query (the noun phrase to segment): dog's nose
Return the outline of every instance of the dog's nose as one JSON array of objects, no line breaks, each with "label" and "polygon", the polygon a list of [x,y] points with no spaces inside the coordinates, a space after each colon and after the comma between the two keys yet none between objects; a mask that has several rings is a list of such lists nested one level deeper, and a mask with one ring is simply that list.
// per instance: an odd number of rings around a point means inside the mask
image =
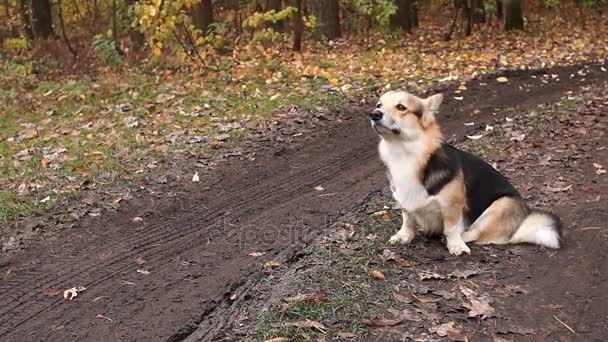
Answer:
[{"label": "dog's nose", "polygon": [[383,115],[382,111],[375,109],[370,114],[370,119],[374,121],[377,121],[382,119]]}]

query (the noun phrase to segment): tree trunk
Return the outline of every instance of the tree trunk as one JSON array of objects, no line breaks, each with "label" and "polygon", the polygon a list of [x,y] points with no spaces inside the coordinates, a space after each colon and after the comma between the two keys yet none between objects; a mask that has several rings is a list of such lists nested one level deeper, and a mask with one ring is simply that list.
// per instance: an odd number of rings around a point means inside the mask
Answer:
[{"label": "tree trunk", "polygon": [[18,0],[19,11],[19,15],[20,15],[25,35],[29,40],[33,40],[33,34],[31,25],[29,5],[27,0]]},{"label": "tree trunk", "polygon": [[292,0],[293,4],[297,10],[297,11],[294,17],[294,26],[293,44],[292,49],[295,51],[302,52],[302,38],[304,29],[303,14],[302,12],[303,10],[302,0]]},{"label": "tree trunk", "polygon": [[418,19],[416,1],[412,0],[396,0],[395,4],[397,7],[396,13],[390,17],[390,25],[392,30],[401,29],[407,33],[411,33],[412,29],[418,26]]},{"label": "tree trunk", "polygon": [[471,6],[473,13],[473,18],[472,16],[473,23],[479,24],[481,23],[485,23],[486,18],[485,17],[485,12],[483,4],[483,0],[471,0]]},{"label": "tree trunk", "polygon": [[[267,0],[266,12],[267,11],[269,11],[274,10],[276,14],[276,12],[280,12],[282,9],[282,4],[281,0]],[[284,22],[282,21],[277,21],[279,22],[269,24],[268,27],[273,29],[274,31],[281,32],[284,30]]]},{"label": "tree trunk", "polygon": [[499,19],[503,18],[503,5],[502,0],[496,0],[496,17]]},{"label": "tree trunk", "polygon": [[[129,38],[132,44],[134,50],[138,51],[142,49],[145,43],[145,38],[143,34],[137,28],[129,27]],[[134,7],[138,0],[128,0],[126,1],[128,8],[129,17],[131,20],[134,16]]]},{"label": "tree trunk", "polygon": [[318,26],[316,31],[319,34],[326,37],[331,40],[341,37],[339,10],[339,0],[313,0],[311,3],[311,9],[317,20]]},{"label": "tree trunk", "polygon": [[504,27],[506,31],[517,29],[519,30],[523,30],[524,26],[522,8],[522,4],[520,0],[503,0]]},{"label": "tree trunk", "polygon": [[202,0],[192,7],[192,16],[193,22],[195,27],[203,32],[203,34],[206,34],[210,26],[213,22],[213,7],[212,0]]},{"label": "tree trunk", "polygon": [[51,36],[53,33],[52,17],[50,0],[31,0],[31,23],[32,27],[33,37],[37,39],[45,39]]}]

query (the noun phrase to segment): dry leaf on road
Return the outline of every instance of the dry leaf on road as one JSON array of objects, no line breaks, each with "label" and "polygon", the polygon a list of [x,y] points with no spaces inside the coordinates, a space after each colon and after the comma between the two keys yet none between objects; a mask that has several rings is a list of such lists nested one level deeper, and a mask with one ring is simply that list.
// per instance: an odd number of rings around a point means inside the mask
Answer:
[{"label": "dry leaf on road", "polygon": [[470,310],[468,314],[469,317],[474,317],[481,316],[482,320],[483,319],[495,316],[495,309],[488,304],[487,302],[474,299],[472,299],[470,304],[466,304],[462,305]]}]

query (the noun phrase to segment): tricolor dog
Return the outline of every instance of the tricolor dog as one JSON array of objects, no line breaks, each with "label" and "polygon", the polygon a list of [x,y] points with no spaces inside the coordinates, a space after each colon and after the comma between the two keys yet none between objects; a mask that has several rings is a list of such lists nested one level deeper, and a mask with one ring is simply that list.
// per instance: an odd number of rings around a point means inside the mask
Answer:
[{"label": "tricolor dog", "polygon": [[462,151],[444,142],[436,116],[443,97],[439,94],[422,99],[406,92],[392,91],[382,95],[374,110],[370,114],[371,125],[380,137],[379,149],[380,157],[386,166],[393,196],[402,208],[403,224],[399,231],[389,239],[390,243],[410,243],[418,231],[424,235],[445,234],[448,249],[451,254],[471,253],[467,242],[503,244],[527,242],[553,248],[560,248],[560,220],[554,215],[529,208],[518,192],[502,174],[478,157]]}]

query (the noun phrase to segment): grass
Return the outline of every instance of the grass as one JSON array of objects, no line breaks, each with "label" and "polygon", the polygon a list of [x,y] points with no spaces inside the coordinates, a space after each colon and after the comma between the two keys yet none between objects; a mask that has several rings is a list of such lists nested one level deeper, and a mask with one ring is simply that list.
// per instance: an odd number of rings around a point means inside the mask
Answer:
[{"label": "grass", "polygon": [[[284,86],[296,81],[282,63],[273,60],[259,66],[258,74],[241,75],[239,81],[218,73],[215,77],[201,78],[195,76],[170,74],[161,76],[130,70],[118,75],[109,72],[95,77],[40,79],[34,75],[30,64],[11,61],[0,61],[0,79],[7,87],[0,88],[1,118],[0,127],[0,186],[3,190],[0,224],[5,224],[19,217],[42,212],[50,206],[38,203],[39,199],[50,195],[52,204],[67,198],[67,194],[79,191],[83,182],[113,182],[130,181],[135,177],[134,172],[167,158],[173,151],[185,149],[193,153],[207,151],[210,143],[217,145],[224,144],[213,140],[231,122],[254,125],[269,119],[282,106],[295,104],[305,111],[313,110],[317,107],[336,108],[347,99],[336,92],[313,92],[328,81],[323,78],[312,78],[298,81],[298,87],[291,89]],[[234,142],[247,137],[247,131],[242,129],[229,129],[230,141]],[[187,139],[198,136],[208,137],[199,143],[192,143]]]},{"label": "grass", "polygon": [[[330,238],[324,242],[309,255],[306,264],[309,269],[288,280],[285,297],[294,296],[298,294],[310,294],[320,290],[326,293],[328,302],[310,302],[304,301],[290,305],[286,311],[276,307],[263,316],[257,328],[256,340],[266,340],[282,336],[290,340],[314,341],[324,338],[329,340],[337,338],[339,333],[351,333],[361,337],[369,333],[368,328],[362,320],[387,316],[385,308],[394,305],[391,294],[394,286],[400,282],[394,267],[379,260],[390,234],[398,229],[397,222],[383,222],[379,217],[371,217],[361,211],[339,219],[343,222],[357,222],[354,226],[355,236],[346,242],[358,245],[356,250],[344,252],[344,243]],[[284,323],[308,320],[319,322],[329,328],[325,333],[314,329],[284,326]],[[381,271],[386,277],[386,281],[379,280],[369,275],[372,270]],[[393,218],[400,217],[397,211],[390,213]],[[376,236],[375,240],[365,239],[371,234]]]}]

